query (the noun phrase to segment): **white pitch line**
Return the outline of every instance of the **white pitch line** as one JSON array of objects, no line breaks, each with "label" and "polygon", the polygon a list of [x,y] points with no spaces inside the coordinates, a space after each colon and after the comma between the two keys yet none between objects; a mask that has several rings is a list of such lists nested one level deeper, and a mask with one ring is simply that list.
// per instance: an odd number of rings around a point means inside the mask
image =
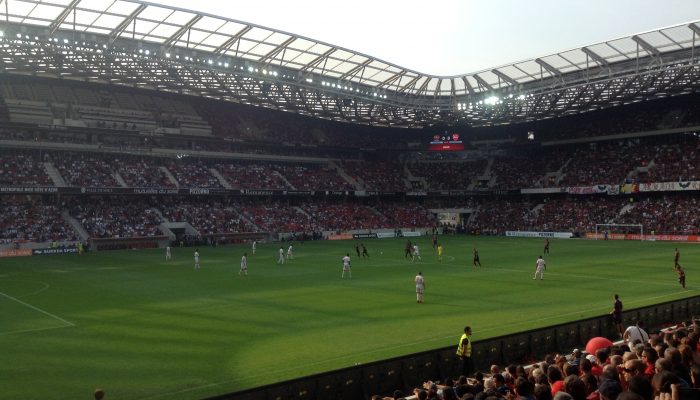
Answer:
[{"label": "white pitch line", "polygon": [[32,309],[62,322],[69,325],[70,326],[75,326],[75,324],[68,321],[58,316],[41,309],[30,304],[24,302],[14,297],[8,295],[0,291],[0,295],[12,300]]},{"label": "white pitch line", "polygon": [[62,326],[57,326],[41,328],[30,329],[20,330],[10,331],[0,332],[0,336],[8,335],[13,334],[25,333],[43,331],[73,327],[76,325],[60,325]]}]

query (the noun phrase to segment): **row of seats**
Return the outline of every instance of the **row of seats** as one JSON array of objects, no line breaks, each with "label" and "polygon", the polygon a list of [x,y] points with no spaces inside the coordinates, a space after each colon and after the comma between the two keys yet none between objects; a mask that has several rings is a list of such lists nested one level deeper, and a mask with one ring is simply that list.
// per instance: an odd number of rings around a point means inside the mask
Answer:
[{"label": "row of seats", "polygon": [[552,187],[587,186],[602,184],[614,184],[700,180],[700,141],[695,135],[676,142],[665,141],[662,146],[655,141],[622,141],[561,148],[551,148],[505,156],[497,156],[490,160],[431,161],[402,163],[395,161],[349,161],[338,163],[339,170],[326,164],[210,160],[186,158],[182,160],[98,153],[42,152],[44,158],[39,160],[39,152],[26,150],[7,151],[0,153],[0,180],[16,185],[43,185],[49,182],[42,162],[52,161],[68,185],[101,187],[120,186],[113,176],[118,172],[128,186],[171,187],[175,185],[160,167],[167,167],[181,187],[221,188],[225,186],[210,170],[215,168],[232,188],[317,190],[352,190],[356,188],[383,191],[432,190],[462,190],[476,188],[509,189]]}]

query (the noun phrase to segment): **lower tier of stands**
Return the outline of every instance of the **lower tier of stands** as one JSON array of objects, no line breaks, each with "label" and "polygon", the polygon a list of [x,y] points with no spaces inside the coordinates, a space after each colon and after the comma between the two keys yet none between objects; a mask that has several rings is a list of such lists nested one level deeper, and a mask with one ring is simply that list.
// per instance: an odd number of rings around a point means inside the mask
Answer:
[{"label": "lower tier of stands", "polygon": [[400,229],[423,229],[441,225],[449,230],[494,235],[503,234],[507,231],[568,232],[576,236],[595,231],[598,224],[642,224],[645,233],[680,235],[700,235],[700,218],[696,211],[700,205],[700,199],[693,193],[666,194],[643,196],[569,195],[527,197],[523,196],[504,197],[486,196],[468,198],[416,199],[393,198],[386,200],[346,197],[333,200],[314,197],[292,198],[285,197],[277,198],[206,196],[0,196],[0,221],[2,228],[1,243],[74,241],[78,238],[115,238],[164,236],[163,224],[177,223],[190,225],[192,234],[203,236],[249,232],[286,233],[333,233],[357,230]]}]

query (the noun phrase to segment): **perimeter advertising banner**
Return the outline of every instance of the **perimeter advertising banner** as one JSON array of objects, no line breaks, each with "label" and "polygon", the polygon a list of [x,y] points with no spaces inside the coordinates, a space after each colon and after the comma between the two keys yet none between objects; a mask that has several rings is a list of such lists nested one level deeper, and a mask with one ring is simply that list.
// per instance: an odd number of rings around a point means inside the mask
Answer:
[{"label": "perimeter advertising banner", "polygon": [[30,249],[3,249],[5,250],[0,250],[0,258],[11,257],[27,256],[31,256],[32,254],[32,250]]},{"label": "perimeter advertising banner", "polygon": [[548,232],[526,231],[506,231],[506,236],[511,237],[528,237],[551,238],[572,238],[574,233],[568,232]]},{"label": "perimeter advertising banner", "polygon": [[[652,241],[666,241],[689,242],[700,242],[700,235],[673,235],[657,234],[653,235],[649,234],[626,234],[610,233],[608,236],[608,240],[634,240],[641,241],[639,240]],[[589,239],[605,240],[604,233],[586,232],[585,237]]]}]

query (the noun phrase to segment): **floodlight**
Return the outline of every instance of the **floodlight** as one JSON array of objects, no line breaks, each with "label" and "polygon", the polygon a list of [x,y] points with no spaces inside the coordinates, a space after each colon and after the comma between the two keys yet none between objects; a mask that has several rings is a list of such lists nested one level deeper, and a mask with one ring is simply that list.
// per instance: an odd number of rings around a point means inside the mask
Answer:
[{"label": "floodlight", "polygon": [[150,50],[146,49],[148,50],[145,50],[145,54],[148,55],[150,55]]},{"label": "floodlight", "polygon": [[491,96],[487,98],[486,98],[484,102],[488,105],[494,105],[498,103],[499,99],[499,98],[495,96]]},{"label": "floodlight", "polygon": [[309,83],[313,83],[313,80],[310,78],[306,78],[306,82]]},{"label": "floodlight", "polygon": [[165,53],[165,57],[168,58],[170,58],[170,53]]},{"label": "floodlight", "polygon": [[0,30],[0,37],[4,37],[4,31]]},{"label": "floodlight", "polygon": [[252,72],[250,73],[254,72],[254,68],[252,67],[248,67],[248,72]]},{"label": "floodlight", "polygon": [[213,63],[214,62],[210,59],[207,61],[209,65],[212,65]]},{"label": "floodlight", "polygon": [[139,54],[143,54],[143,49],[139,49]]},{"label": "floodlight", "polygon": [[20,39],[22,38],[22,37],[21,33],[18,33],[17,35],[16,33],[16,37]]},{"label": "floodlight", "polygon": [[224,67],[228,68],[229,67],[229,63],[224,63]]},{"label": "floodlight", "polygon": [[272,73],[274,77],[275,75],[275,77],[279,75],[278,74],[277,71],[273,71]]},{"label": "floodlight", "polygon": [[527,97],[523,94],[522,94],[518,96],[518,100],[523,100]]}]

